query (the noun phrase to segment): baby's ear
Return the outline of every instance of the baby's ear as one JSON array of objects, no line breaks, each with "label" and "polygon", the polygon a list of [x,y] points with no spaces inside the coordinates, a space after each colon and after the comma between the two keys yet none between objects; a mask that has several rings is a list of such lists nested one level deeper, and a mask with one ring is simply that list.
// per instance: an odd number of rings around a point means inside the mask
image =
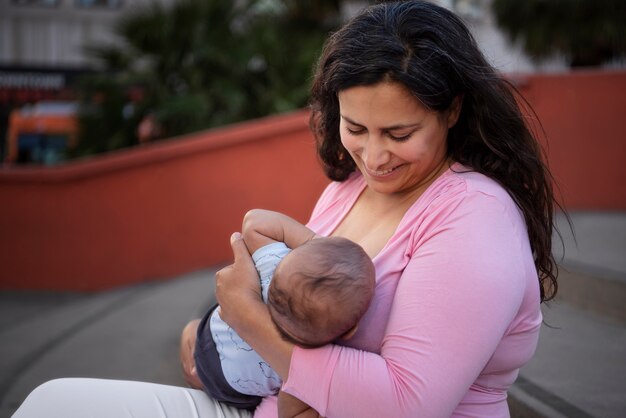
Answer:
[{"label": "baby's ear", "polygon": [[358,325],[356,325],[350,329],[345,333],[338,338],[342,340],[347,340],[353,337],[356,332],[358,328]]}]

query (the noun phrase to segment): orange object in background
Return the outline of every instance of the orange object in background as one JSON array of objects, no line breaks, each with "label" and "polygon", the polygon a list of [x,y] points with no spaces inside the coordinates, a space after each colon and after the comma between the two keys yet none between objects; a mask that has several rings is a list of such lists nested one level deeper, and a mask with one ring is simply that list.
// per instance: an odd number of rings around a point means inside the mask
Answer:
[{"label": "orange object in background", "polygon": [[78,133],[77,112],[77,104],[73,102],[40,102],[34,105],[13,110],[9,117],[9,125],[6,143],[5,163],[28,162],[51,164],[63,159],[63,151],[76,145]]}]

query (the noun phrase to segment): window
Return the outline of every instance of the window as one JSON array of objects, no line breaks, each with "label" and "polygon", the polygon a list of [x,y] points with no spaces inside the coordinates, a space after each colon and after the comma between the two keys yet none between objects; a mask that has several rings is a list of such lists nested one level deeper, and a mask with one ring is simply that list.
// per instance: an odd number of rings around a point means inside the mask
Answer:
[{"label": "window", "polygon": [[62,0],[12,0],[12,4],[18,6],[32,6],[51,7],[55,7],[59,5],[61,1]]},{"label": "window", "polygon": [[84,8],[94,8],[115,9],[119,8],[122,4],[122,0],[76,0],[75,3],[77,7]]}]

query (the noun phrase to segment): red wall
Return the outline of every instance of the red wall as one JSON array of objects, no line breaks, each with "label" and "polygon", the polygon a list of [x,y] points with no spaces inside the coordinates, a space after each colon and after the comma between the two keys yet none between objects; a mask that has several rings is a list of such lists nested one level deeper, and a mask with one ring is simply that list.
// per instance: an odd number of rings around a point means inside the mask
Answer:
[{"label": "red wall", "polygon": [[544,128],[547,140],[546,147],[552,172],[559,186],[566,208],[574,210],[626,210],[626,71],[610,72],[590,71],[551,75],[535,75],[517,79],[520,90],[532,105]]},{"label": "red wall", "polygon": [[[196,134],[51,168],[31,168],[7,167],[0,169],[0,288],[97,290],[130,283],[169,277],[229,261],[231,257],[228,241],[230,233],[239,229],[242,217],[249,208],[260,207],[282,211],[305,222],[326,182],[315,157],[314,143],[307,126],[307,112],[301,111]],[[626,147],[626,72],[591,72],[567,74],[522,76],[513,78],[534,107],[546,132],[550,163],[569,209],[626,210]]]},{"label": "red wall", "polygon": [[153,144],[56,168],[22,169],[0,169],[0,288],[27,288],[93,290],[158,278],[164,278],[228,261],[232,258],[227,240],[231,233],[240,229],[242,217],[248,209],[259,207],[283,211],[301,221],[306,221],[319,194],[327,182],[318,166],[313,141],[308,129],[306,112],[299,112],[201,133],[185,138]]}]

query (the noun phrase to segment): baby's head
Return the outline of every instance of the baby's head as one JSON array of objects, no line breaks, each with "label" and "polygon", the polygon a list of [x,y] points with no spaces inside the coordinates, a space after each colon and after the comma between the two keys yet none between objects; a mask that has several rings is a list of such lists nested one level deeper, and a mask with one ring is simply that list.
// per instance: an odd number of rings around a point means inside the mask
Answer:
[{"label": "baby's head", "polygon": [[294,249],[282,260],[276,269],[268,292],[268,305],[272,319],[285,339],[302,346],[311,347],[324,345],[350,333],[366,311],[373,295],[375,283],[375,271],[372,261],[360,246],[347,239],[338,237],[315,238]]}]

